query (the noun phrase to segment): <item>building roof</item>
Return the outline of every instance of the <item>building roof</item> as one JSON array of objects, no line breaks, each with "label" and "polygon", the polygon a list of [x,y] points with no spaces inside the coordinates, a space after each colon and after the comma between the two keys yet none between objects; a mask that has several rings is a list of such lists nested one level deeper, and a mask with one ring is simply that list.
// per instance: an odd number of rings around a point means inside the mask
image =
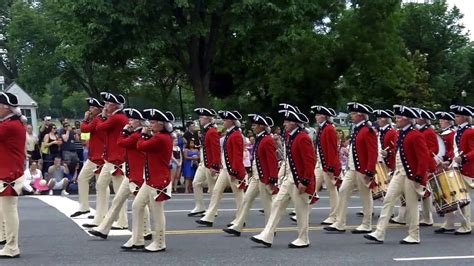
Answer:
[{"label": "building roof", "polygon": [[18,97],[19,107],[24,107],[37,108],[37,102],[31,98],[31,96],[22,89],[17,83],[13,82],[5,89],[6,92],[10,92]]}]

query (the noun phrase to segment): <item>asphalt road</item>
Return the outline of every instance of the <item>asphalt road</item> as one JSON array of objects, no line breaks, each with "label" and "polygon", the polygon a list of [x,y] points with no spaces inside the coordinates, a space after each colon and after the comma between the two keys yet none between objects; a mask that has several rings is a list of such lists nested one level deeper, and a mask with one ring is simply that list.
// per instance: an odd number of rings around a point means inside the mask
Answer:
[{"label": "asphalt road", "polygon": [[[327,216],[329,203],[327,197],[327,193],[323,191],[321,200],[314,205],[310,218],[311,225],[310,232],[311,247],[300,250],[287,249],[287,244],[296,238],[296,224],[284,216],[279,226],[279,231],[271,248],[260,247],[249,240],[249,236],[259,233],[264,225],[264,216],[256,210],[260,208],[258,198],[250,215],[245,231],[241,237],[229,236],[220,230],[233,219],[235,204],[231,194],[226,194],[220,206],[220,211],[213,228],[202,227],[195,223],[196,218],[189,218],[186,214],[194,205],[192,195],[177,194],[166,203],[167,235],[167,250],[163,253],[148,254],[140,252],[122,252],[120,246],[128,240],[129,236],[125,235],[110,236],[106,241],[90,236],[64,213],[74,213],[76,207],[60,211],[37,198],[23,197],[19,199],[20,222],[20,238],[21,258],[13,260],[0,260],[0,265],[225,265],[413,265],[474,265],[474,236],[435,235],[432,227],[421,229],[422,244],[414,246],[399,245],[399,241],[407,235],[407,228],[402,226],[392,226],[388,229],[384,245],[368,243],[361,235],[352,235],[349,231],[344,234],[327,234],[319,223]],[[360,199],[354,193],[348,213],[348,230],[356,227],[362,219],[354,214],[361,209]],[[381,201],[376,201],[374,224],[376,223]],[[58,196],[50,199],[56,202],[69,201]],[[470,258],[446,258],[446,256],[470,256]],[[443,219],[435,216],[435,223],[440,223]],[[91,196],[93,209],[95,204],[95,197]],[[77,196],[69,196],[68,199],[77,200]],[[77,223],[82,223],[86,219],[79,219]],[[131,200],[128,206],[131,211]]]}]

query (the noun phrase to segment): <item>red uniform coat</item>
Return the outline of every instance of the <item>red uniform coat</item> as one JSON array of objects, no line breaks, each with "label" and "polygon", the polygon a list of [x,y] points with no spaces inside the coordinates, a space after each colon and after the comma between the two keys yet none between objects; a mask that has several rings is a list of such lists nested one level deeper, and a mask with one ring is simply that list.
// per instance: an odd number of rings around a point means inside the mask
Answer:
[{"label": "red uniform coat", "polygon": [[341,165],[338,153],[337,138],[337,134],[334,125],[327,122],[325,122],[323,126],[319,129],[316,139],[316,148],[318,149],[319,159],[324,172],[329,172],[333,173],[336,178],[340,175],[341,171]]},{"label": "red uniform coat", "polygon": [[213,169],[217,171],[220,169],[221,162],[220,151],[220,134],[214,126],[208,125],[204,130],[204,139],[203,154],[204,164],[206,168]]},{"label": "red uniform coat", "polygon": [[[137,146],[138,150],[145,153],[145,180],[146,184],[160,191],[164,191],[171,181],[170,170],[170,163],[172,155],[172,145],[173,141],[171,135],[168,133],[156,133],[152,136],[142,134],[142,138],[138,141]],[[161,201],[169,199],[169,195],[160,192],[159,197],[155,200]]]},{"label": "red uniform coat", "polygon": [[356,171],[372,178],[375,174],[375,169],[377,161],[378,156],[377,137],[375,132],[372,128],[368,126],[366,120],[362,124],[354,128],[354,131],[351,137],[352,153],[348,156],[353,156],[354,164]]},{"label": "red uniform coat", "polygon": [[440,135],[445,145],[446,152],[444,156],[443,157],[443,161],[447,161],[451,162],[453,160],[454,156],[454,139],[456,132],[456,130],[452,127],[451,126],[450,128],[443,130]]},{"label": "red uniform coat", "polygon": [[145,161],[145,154],[137,149],[137,144],[141,137],[140,128],[131,133],[127,130],[124,130],[118,140],[118,145],[126,149],[126,162],[125,160],[126,177],[128,177],[130,181],[134,183],[140,188],[144,181],[143,176],[144,165]]},{"label": "red uniform coat", "polygon": [[126,115],[121,112],[118,112],[106,118],[102,118],[96,126],[96,130],[99,132],[104,132],[105,136],[105,150],[104,159],[109,162],[117,166],[125,162],[125,149],[117,144],[118,140],[124,127],[124,126],[128,124],[128,119]]},{"label": "red uniform coat", "polygon": [[438,140],[436,132],[430,126],[426,125],[419,129],[419,130],[422,134],[424,138],[430,155],[429,166],[429,171],[433,173],[434,172],[436,171],[437,164],[438,164],[435,158],[438,153],[439,149]]},{"label": "red uniform coat", "polygon": [[[235,176],[239,180],[243,180],[246,174],[245,168],[243,162],[243,149],[244,151],[243,142],[243,138],[242,134],[238,128],[235,127],[227,133],[224,140],[223,149],[225,162],[228,172],[231,176]],[[239,188],[243,189],[245,188],[243,184]]]},{"label": "red uniform coat", "polygon": [[103,165],[104,163],[103,154],[104,156],[105,138],[105,133],[96,130],[96,126],[101,121],[98,115],[89,122],[87,121],[82,121],[80,129],[82,133],[90,133],[90,137],[88,145],[88,159],[92,162],[98,165]]},{"label": "red uniform coat", "polygon": [[387,155],[384,159],[384,163],[388,166],[387,167],[393,171],[395,168],[395,162],[397,147],[396,145],[398,137],[398,132],[390,126],[389,126],[383,130],[379,130],[379,138],[381,145],[382,150],[383,150],[387,151]]},{"label": "red uniform coat", "polygon": [[277,149],[276,144],[272,136],[264,132],[263,134],[257,137],[254,148],[254,159],[256,164],[259,177],[260,181],[265,184],[274,184],[274,185],[278,183],[278,163],[276,151]]},{"label": "red uniform coat", "polygon": [[408,129],[404,130],[399,133],[398,146],[398,150],[405,171],[409,179],[419,183],[423,186],[426,186],[428,179],[428,164],[425,162],[429,162],[432,158],[429,153],[425,140],[424,136],[419,131],[414,129],[412,125]]},{"label": "red uniform coat", "polygon": [[24,165],[26,156],[25,154],[26,132],[25,126],[22,123],[19,116],[15,115],[1,122],[0,123],[0,181],[6,182],[3,185],[5,189],[0,193],[0,196],[17,196],[16,192],[13,188],[15,180],[22,176],[24,172]]},{"label": "red uniform coat", "polygon": [[296,186],[300,183],[308,188],[306,188],[305,192],[311,195],[314,195],[316,191],[316,180],[315,176],[314,171],[316,164],[316,158],[314,148],[311,139],[305,131],[298,127],[298,130],[291,135],[289,135],[289,138],[287,150],[288,159],[290,167]]},{"label": "red uniform coat", "polygon": [[474,129],[468,127],[464,127],[457,130],[455,140],[455,145],[457,145],[458,151],[460,153],[462,152],[461,156],[462,160],[461,167],[461,173],[466,176],[474,178]]}]

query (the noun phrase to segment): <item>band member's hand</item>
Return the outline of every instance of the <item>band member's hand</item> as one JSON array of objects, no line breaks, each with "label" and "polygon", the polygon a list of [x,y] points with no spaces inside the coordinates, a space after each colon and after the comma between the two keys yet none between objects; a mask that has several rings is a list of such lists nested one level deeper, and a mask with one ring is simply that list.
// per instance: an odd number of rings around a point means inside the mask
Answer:
[{"label": "band member's hand", "polygon": [[90,111],[86,111],[84,115],[84,120],[87,120],[85,121],[89,120],[89,119],[91,115]]},{"label": "band member's hand", "polygon": [[301,194],[305,193],[305,192],[307,188],[307,186],[305,186],[300,183],[299,185],[298,183],[298,188],[299,194]]},{"label": "band member's hand", "polygon": [[142,130],[142,132],[140,133],[144,134],[148,134],[148,128],[147,127],[143,127]]},{"label": "band member's hand", "polygon": [[380,153],[383,158],[386,158],[388,154],[388,152],[384,150],[383,149]]},{"label": "band member's hand", "polygon": [[234,181],[236,178],[236,176],[230,175],[231,181]]},{"label": "band member's hand", "polygon": [[457,156],[453,158],[454,161],[459,164],[462,162],[462,158],[459,156]]},{"label": "band member's hand", "polygon": [[219,170],[216,170],[212,168],[210,170],[212,175],[217,175],[219,172]]},{"label": "band member's hand", "polygon": [[370,184],[370,183],[373,179],[373,177],[370,177],[366,175],[364,176],[364,180],[366,184]]},{"label": "band member's hand", "polygon": [[333,172],[329,172],[328,170],[327,174],[330,179],[333,179],[334,177],[334,173]]}]

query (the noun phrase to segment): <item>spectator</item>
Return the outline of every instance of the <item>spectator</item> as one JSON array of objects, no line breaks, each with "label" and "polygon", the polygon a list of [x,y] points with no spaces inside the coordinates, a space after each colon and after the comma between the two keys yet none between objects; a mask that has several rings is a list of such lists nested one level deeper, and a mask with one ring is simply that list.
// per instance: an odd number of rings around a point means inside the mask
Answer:
[{"label": "spectator", "polygon": [[69,125],[69,121],[68,118],[65,118],[63,117],[59,119],[59,121],[62,127],[58,128],[58,133],[59,131],[62,135],[63,130],[64,132],[65,126],[64,126],[65,124]]},{"label": "spectator", "polygon": [[187,146],[187,144],[192,140],[190,139],[194,139],[195,146],[200,146],[200,142],[196,127],[194,122],[187,122],[186,125],[187,129],[183,136],[184,141],[184,145]]},{"label": "spectator", "polygon": [[243,163],[246,170],[247,174],[250,174],[251,170],[251,166],[250,153],[249,149],[250,147],[250,143],[249,138],[244,137],[244,144],[243,159]]},{"label": "spectator", "polygon": [[78,164],[79,160],[79,158],[76,151],[76,134],[75,132],[69,123],[65,122],[63,125],[63,129],[60,133],[61,138],[63,142],[62,147],[62,158],[64,162],[68,165],[69,169],[70,170],[74,169],[77,164]]},{"label": "spectator", "polygon": [[178,142],[178,146],[181,150],[182,152],[184,149],[184,143],[183,132],[180,130],[176,130],[176,135]]},{"label": "spectator", "polygon": [[192,182],[193,180],[200,161],[199,151],[196,147],[194,141],[194,139],[191,139],[183,153],[184,157],[183,172],[185,184],[185,193],[192,193]]},{"label": "spectator", "polygon": [[250,160],[252,163],[253,159],[253,153],[255,142],[255,137],[253,136],[249,138],[250,143],[248,149],[250,153]]},{"label": "spectator", "polygon": [[78,188],[77,179],[79,171],[79,165],[78,163],[75,167],[74,171],[66,175],[68,180],[68,186],[67,191],[69,191],[69,193],[76,193],[78,192]]},{"label": "spectator", "polygon": [[[349,152],[348,148],[349,142],[349,135],[346,139],[344,136],[344,132],[340,131],[342,132],[338,132],[338,147],[339,157],[341,164],[342,172],[345,172],[347,168],[348,164],[348,160]],[[340,135],[343,138],[339,138]]]},{"label": "spectator", "polygon": [[65,163],[61,166],[62,161],[60,157],[55,157],[54,160],[54,164],[48,168],[48,173],[49,179],[48,183],[49,191],[49,195],[53,195],[53,190],[61,190],[61,195],[65,196],[70,194],[66,191],[66,190],[68,186],[69,182],[68,178],[65,176],[70,173],[67,164]]},{"label": "spectator", "polygon": [[41,151],[43,159],[43,172],[46,172],[48,169],[53,163],[54,158],[56,157],[60,157],[60,147],[62,143],[61,139],[59,138],[57,134],[56,127],[54,124],[51,124],[48,129],[46,135],[44,136],[41,148]]},{"label": "spectator", "polygon": [[177,187],[180,180],[181,175],[182,157],[182,153],[180,148],[178,145],[178,141],[177,137],[173,137],[173,151],[171,161],[171,177],[173,184],[173,192],[177,192]]},{"label": "spectator", "polygon": [[51,121],[51,117],[49,116],[45,116],[41,125],[39,129],[39,143],[41,147],[41,143],[43,140],[45,135],[49,133],[50,127],[52,125]]},{"label": "spectator", "polygon": [[43,189],[40,185],[40,181],[44,178],[42,176],[42,172],[38,169],[38,165],[36,161],[31,161],[30,165],[29,163],[29,168],[24,171],[24,179],[23,194],[26,195],[36,194],[40,194],[41,191],[44,191],[44,186]]},{"label": "spectator", "polygon": [[80,122],[78,121],[76,121],[74,126],[73,128],[75,139],[74,141],[76,153],[77,153],[79,164],[83,162],[85,157],[84,156],[84,144],[81,138]]},{"label": "spectator", "polygon": [[27,125],[26,132],[26,146],[27,160],[31,160],[36,161],[40,159],[41,159],[41,157],[39,145],[39,140],[37,136],[33,132],[33,128],[31,125]]},{"label": "spectator", "polygon": [[278,127],[274,127],[273,130],[273,138],[275,141],[277,148],[277,159],[279,163],[279,167],[285,158],[285,153],[284,140],[281,134],[281,129]]}]

